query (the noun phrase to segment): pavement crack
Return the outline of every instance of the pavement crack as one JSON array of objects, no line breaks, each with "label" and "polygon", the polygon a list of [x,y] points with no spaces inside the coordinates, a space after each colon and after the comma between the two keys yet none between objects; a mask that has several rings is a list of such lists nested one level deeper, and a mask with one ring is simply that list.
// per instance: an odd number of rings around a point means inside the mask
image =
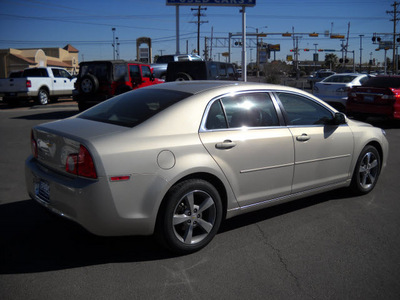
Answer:
[{"label": "pavement crack", "polygon": [[[306,293],[302,288],[300,284],[299,278],[295,275],[295,273],[291,271],[287,263],[282,254],[281,250],[275,247],[268,238],[267,235],[262,229],[259,224],[255,224],[263,238],[264,242],[268,247],[272,249],[276,256],[278,257],[279,261],[288,275],[293,279],[297,288],[304,293]],[[309,296],[313,299],[315,298],[309,295],[307,296]]]}]

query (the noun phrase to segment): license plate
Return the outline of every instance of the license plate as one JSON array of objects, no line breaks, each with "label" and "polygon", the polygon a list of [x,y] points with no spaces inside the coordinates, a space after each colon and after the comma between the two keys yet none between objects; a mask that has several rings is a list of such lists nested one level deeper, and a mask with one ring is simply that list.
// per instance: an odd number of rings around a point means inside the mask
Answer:
[{"label": "license plate", "polygon": [[373,102],[374,100],[374,96],[368,95],[364,95],[364,101],[367,102]]},{"label": "license plate", "polygon": [[50,200],[50,188],[49,183],[43,180],[41,180],[35,183],[35,193],[37,197],[46,202],[49,202]]}]

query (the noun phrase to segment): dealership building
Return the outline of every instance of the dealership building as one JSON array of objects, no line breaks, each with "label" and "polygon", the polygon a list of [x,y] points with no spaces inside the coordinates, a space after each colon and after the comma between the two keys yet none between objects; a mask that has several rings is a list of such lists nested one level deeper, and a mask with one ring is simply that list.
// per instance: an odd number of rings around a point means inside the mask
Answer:
[{"label": "dealership building", "polygon": [[79,51],[69,44],[62,48],[40,48],[18,49],[9,48],[7,49],[0,49],[0,78],[4,78],[8,77],[10,73],[20,71],[32,67],[61,67],[66,69],[72,74],[77,74],[79,66],[78,57]]}]

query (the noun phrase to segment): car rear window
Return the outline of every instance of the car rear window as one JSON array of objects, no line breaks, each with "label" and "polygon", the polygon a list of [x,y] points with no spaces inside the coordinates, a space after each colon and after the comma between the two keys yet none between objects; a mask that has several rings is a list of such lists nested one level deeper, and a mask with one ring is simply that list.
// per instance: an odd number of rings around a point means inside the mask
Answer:
[{"label": "car rear window", "polygon": [[323,80],[323,82],[334,83],[349,83],[353,81],[357,76],[351,75],[333,75]]},{"label": "car rear window", "polygon": [[99,63],[95,63],[81,64],[80,69],[80,76],[81,78],[86,75],[90,74],[95,76],[100,80],[104,80],[104,81],[108,80],[108,75],[110,68],[111,70],[112,65],[105,62],[97,62]]},{"label": "car rear window", "polygon": [[372,77],[364,83],[363,82],[362,86],[367,87],[388,88],[400,88],[400,77]]},{"label": "car rear window", "polygon": [[183,92],[160,89],[155,90],[151,89],[138,89],[110,99],[86,111],[79,116],[79,118],[128,127],[134,127],[147,120],[168,107],[192,95],[192,94]]}]

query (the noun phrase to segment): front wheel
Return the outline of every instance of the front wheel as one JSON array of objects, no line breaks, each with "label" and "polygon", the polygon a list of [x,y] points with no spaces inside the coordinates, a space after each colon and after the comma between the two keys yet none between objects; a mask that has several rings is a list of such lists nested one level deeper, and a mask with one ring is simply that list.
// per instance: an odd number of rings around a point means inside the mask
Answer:
[{"label": "front wheel", "polygon": [[380,172],[381,164],[381,159],[379,153],[375,147],[368,145],[362,151],[357,161],[352,180],[351,185],[352,191],[356,194],[366,194],[373,190],[378,180]]},{"label": "front wheel", "polygon": [[218,231],[222,218],[222,205],[220,195],[214,186],[208,182],[200,179],[190,179],[173,186],[166,196],[164,207],[161,209],[156,230],[156,233],[161,242],[172,251],[178,254],[188,254],[199,250],[204,247],[211,241]]}]

